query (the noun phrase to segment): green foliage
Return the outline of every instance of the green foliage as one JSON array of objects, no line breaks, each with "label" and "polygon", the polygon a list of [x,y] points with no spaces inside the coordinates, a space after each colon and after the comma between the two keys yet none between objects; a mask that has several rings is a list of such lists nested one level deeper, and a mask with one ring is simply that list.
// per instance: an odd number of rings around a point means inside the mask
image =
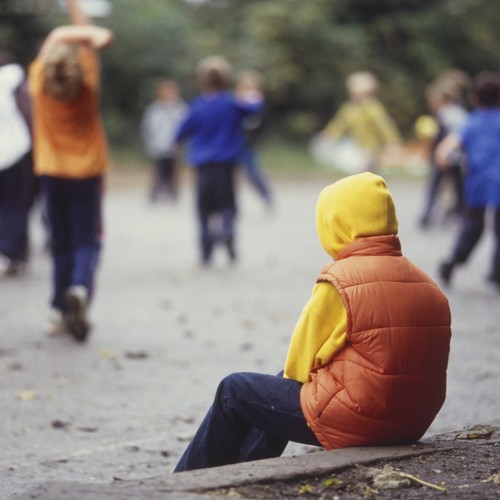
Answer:
[{"label": "green foliage", "polygon": [[[372,70],[381,80],[380,96],[404,132],[410,130],[416,117],[425,111],[424,89],[443,69],[458,66],[472,75],[484,69],[500,71],[500,60],[498,56],[500,13],[497,0],[209,0],[202,1],[172,0],[111,0],[113,7],[111,16],[95,21],[111,28],[116,34],[116,45],[103,53],[104,80],[102,105],[111,142],[122,145],[137,141],[137,128],[142,111],[152,97],[156,81],[165,76],[176,78],[181,83],[185,97],[190,100],[197,92],[193,76],[196,63],[207,54],[220,53],[232,61],[235,71],[250,67],[260,70],[264,76],[270,127],[278,134],[294,140],[304,140],[323,127],[345,98],[344,81],[350,72],[362,69]],[[35,56],[38,45],[50,28],[68,21],[57,9],[57,0],[4,0],[1,5],[0,45],[11,47],[22,63],[27,64]]]}]

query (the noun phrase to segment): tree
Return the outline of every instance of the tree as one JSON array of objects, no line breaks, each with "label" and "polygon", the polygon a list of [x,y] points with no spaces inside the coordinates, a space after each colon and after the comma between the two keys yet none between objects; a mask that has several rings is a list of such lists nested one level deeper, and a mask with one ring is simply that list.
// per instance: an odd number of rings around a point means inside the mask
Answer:
[{"label": "tree", "polygon": [[[372,70],[381,80],[381,97],[403,130],[410,131],[415,118],[425,111],[425,87],[445,68],[458,67],[473,75],[483,69],[500,71],[500,60],[497,54],[500,10],[494,0],[190,0],[112,0],[112,14],[96,21],[113,29],[116,35],[116,44],[102,55],[104,63],[103,109],[111,141],[115,143],[129,143],[137,138],[137,124],[142,111],[152,95],[152,90],[158,78],[168,75],[180,81],[185,98],[191,99],[197,92],[193,76],[197,62],[207,54],[220,53],[231,61],[236,71],[250,67],[261,71],[264,76],[270,121],[280,133],[306,139],[324,125],[345,97],[344,80],[350,72],[361,69]],[[68,22],[57,9],[57,0],[4,0],[1,4],[0,44],[15,47],[21,61],[27,64],[36,52],[37,44],[53,25]],[[33,7],[21,13],[19,6]]]}]

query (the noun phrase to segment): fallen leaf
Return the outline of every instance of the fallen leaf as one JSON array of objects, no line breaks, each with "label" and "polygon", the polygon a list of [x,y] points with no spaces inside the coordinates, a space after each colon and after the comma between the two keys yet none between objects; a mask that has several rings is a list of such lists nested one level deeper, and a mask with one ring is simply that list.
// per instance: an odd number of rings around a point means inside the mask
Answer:
[{"label": "fallen leaf", "polygon": [[83,432],[96,432],[98,431],[98,427],[84,426],[78,426],[77,429]]},{"label": "fallen leaf", "polygon": [[30,390],[24,390],[16,393],[16,397],[18,400],[25,401],[33,400],[38,398],[38,394],[36,391]]},{"label": "fallen leaf", "polygon": [[112,352],[110,350],[106,349],[100,349],[99,352],[99,357],[103,359],[110,359],[114,358],[114,356]]},{"label": "fallen leaf", "polygon": [[466,429],[458,434],[457,433],[456,439],[489,439],[492,435],[494,430],[489,427],[483,426],[476,426]]},{"label": "fallen leaf", "polygon": [[147,351],[141,350],[137,350],[139,351],[128,351],[125,353],[125,357],[129,359],[139,360],[141,359],[145,359],[149,358],[149,354]]},{"label": "fallen leaf", "polygon": [[500,472],[498,472],[489,477],[489,481],[493,482],[495,484],[500,485]]},{"label": "fallen leaf", "polygon": [[308,484],[305,484],[300,487],[299,486],[298,493],[301,494],[307,493],[311,493],[313,492],[313,488],[312,485]]},{"label": "fallen leaf", "polygon": [[324,480],[322,484],[323,488],[337,488],[342,485],[343,485],[343,481],[337,478],[330,478],[325,480]]},{"label": "fallen leaf", "polygon": [[57,419],[51,422],[51,426],[55,429],[63,429],[69,426],[70,425],[69,422],[65,422]]}]

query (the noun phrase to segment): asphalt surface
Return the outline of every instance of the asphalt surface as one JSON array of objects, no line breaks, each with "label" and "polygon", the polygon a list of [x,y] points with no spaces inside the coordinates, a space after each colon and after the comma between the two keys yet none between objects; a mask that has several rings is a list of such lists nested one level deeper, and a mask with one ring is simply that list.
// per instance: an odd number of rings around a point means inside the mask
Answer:
[{"label": "asphalt surface", "polygon": [[[321,189],[335,177],[275,181],[275,210],[269,212],[242,180],[238,234],[239,262],[231,267],[222,251],[211,269],[200,269],[197,262],[196,232],[191,191],[187,184],[177,205],[147,203],[147,177],[114,173],[110,179],[105,202],[105,243],[91,315],[94,327],[88,342],[81,346],[68,337],[49,337],[44,334],[50,290],[50,264],[43,247],[44,236],[38,215],[34,214],[32,259],[25,276],[0,280],[0,311],[2,338],[0,345],[0,407],[2,452],[0,456],[0,498],[10,498],[51,482],[80,482],[93,489],[123,481],[143,481],[170,473],[210,403],[219,379],[232,371],[278,372],[282,367],[292,329],[309,295],[319,270],[329,260],[317,241],[314,223],[315,201]],[[500,377],[500,294],[485,283],[492,251],[492,238],[488,231],[469,264],[458,271],[452,287],[445,290],[452,306],[453,334],[446,403],[430,429],[428,436],[494,420],[500,416],[498,392]],[[453,221],[442,221],[423,232],[416,224],[423,200],[424,180],[387,178],[397,204],[403,252],[436,279],[437,264],[448,252],[457,229]],[[302,455],[311,450],[299,445],[290,445],[284,456]]]}]

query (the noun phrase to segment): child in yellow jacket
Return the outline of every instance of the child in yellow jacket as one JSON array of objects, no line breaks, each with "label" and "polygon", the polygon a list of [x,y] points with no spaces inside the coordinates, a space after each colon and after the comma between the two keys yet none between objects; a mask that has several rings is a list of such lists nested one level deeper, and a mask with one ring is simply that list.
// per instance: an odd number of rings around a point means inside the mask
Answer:
[{"label": "child in yellow jacket", "polygon": [[[348,95],[348,100],[343,103],[321,133],[320,138],[336,142],[338,149],[343,141],[348,141],[353,147],[358,149],[366,164],[362,165],[357,165],[358,171],[362,170],[377,171],[380,154],[384,148],[398,146],[401,142],[400,133],[394,121],[384,106],[377,97],[378,81],[372,73],[365,71],[359,71],[348,76],[346,80],[346,88]],[[346,165],[335,165],[339,168],[347,168],[347,158],[345,158]],[[333,146],[333,154],[336,155],[337,148]],[[344,158],[339,158],[341,163]]]}]

